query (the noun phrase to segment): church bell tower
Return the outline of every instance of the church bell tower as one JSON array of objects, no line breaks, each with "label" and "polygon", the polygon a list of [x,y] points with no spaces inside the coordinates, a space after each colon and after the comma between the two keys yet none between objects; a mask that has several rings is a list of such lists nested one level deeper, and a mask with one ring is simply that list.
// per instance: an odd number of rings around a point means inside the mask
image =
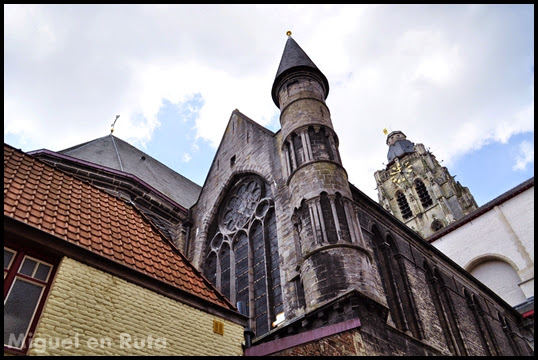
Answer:
[{"label": "church bell tower", "polygon": [[401,131],[393,131],[387,135],[386,143],[389,147],[387,157],[388,163],[385,169],[376,171],[374,175],[377,184],[379,203],[387,210],[415,231],[425,238],[454,221],[463,217],[478,207],[468,188],[464,187],[451,176],[447,168],[441,166],[433,154],[426,149],[423,144],[415,144],[408,140],[405,134]]}]

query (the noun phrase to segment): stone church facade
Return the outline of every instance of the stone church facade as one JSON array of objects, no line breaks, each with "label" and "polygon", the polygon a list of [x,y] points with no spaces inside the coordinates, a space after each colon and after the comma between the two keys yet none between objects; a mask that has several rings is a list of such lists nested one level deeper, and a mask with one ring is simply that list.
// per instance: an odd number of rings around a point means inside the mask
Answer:
[{"label": "stone church facade", "polygon": [[[534,352],[526,344],[530,334],[521,325],[521,315],[494,293],[403,223],[349,182],[338,151],[339,141],[334,129],[330,111],[325,102],[329,92],[329,81],[290,35],[287,40],[271,92],[274,103],[280,110],[281,129],[274,134],[237,110],[233,111],[203,187],[199,189],[187,188],[183,191],[199,191],[195,204],[179,196],[173,202],[148,181],[127,185],[132,179],[110,171],[99,178],[94,174],[108,169],[81,170],[85,163],[75,161],[66,154],[59,156],[44,152],[33,154],[56,166],[61,166],[102,187],[132,199],[133,203],[144,202],[142,211],[149,213],[193,264],[250,320],[245,332],[245,355],[530,355]],[[150,195],[134,195],[145,183]]]},{"label": "stone church facade", "polygon": [[[526,354],[524,335],[517,330],[519,317],[498,298],[451,261],[387,213],[358,189],[349,184],[338,150],[338,137],[333,128],[330,111],[325,102],[330,88],[327,79],[295,41],[289,36],[272,89],[273,100],[280,110],[281,131],[273,133],[260,126],[237,110],[233,112],[197,203],[192,207],[193,225],[187,247],[193,262],[251,318],[250,327],[255,334],[252,353],[261,348],[276,350],[284,338],[360,319],[360,327],[347,330],[346,335],[356,339],[345,351],[380,355],[403,354],[452,354],[457,355]],[[283,322],[273,327],[279,313],[283,313]],[[292,354],[303,345],[281,350]],[[466,206],[477,206],[470,196]]]}]

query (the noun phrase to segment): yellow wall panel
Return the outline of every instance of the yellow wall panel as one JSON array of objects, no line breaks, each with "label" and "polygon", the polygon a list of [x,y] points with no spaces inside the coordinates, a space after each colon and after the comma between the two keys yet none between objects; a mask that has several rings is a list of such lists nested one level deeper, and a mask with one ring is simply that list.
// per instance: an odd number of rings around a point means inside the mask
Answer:
[{"label": "yellow wall panel", "polygon": [[[81,263],[69,258],[64,258],[61,262],[35,334],[29,353],[31,355],[177,355],[185,356],[210,355],[243,355],[243,327],[230,321],[202,311]],[[224,334],[220,335],[213,332],[214,320],[224,323]]]}]

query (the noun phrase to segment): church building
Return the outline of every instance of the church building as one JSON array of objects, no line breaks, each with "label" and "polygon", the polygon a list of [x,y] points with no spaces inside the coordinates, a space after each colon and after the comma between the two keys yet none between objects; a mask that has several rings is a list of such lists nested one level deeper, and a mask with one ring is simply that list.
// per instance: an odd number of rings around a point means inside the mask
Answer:
[{"label": "church building", "polygon": [[[232,304],[237,312],[217,310],[231,328],[243,322],[243,351],[246,356],[281,355],[347,355],[420,356],[429,355],[486,356],[492,355],[521,356],[534,354],[528,343],[533,334],[524,326],[522,315],[497,294],[423,238],[477,208],[469,192],[445,172],[436,174],[437,194],[425,188],[430,178],[419,177],[421,182],[407,179],[409,169],[431,173],[436,165],[435,158],[424,150],[408,163],[399,159],[411,150],[403,132],[392,132],[387,140],[394,167],[376,175],[383,197],[380,205],[350,183],[339,152],[339,141],[326,100],[329,94],[329,81],[289,33],[270,93],[280,112],[280,129],[273,133],[236,109],[232,112],[204,184],[200,187],[112,134],[62,151],[36,150],[28,154],[61,172],[66,172],[88,185],[126,202],[139,211],[224,298],[222,306]],[[410,191],[416,192],[417,201],[409,202]],[[401,214],[414,228],[408,226],[396,215]],[[388,195],[398,187],[401,195]]]}]

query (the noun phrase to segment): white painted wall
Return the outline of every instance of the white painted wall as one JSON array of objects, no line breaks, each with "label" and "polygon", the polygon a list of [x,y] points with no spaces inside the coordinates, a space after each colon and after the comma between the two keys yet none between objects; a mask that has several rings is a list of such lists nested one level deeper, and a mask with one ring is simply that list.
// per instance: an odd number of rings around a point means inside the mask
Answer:
[{"label": "white painted wall", "polygon": [[[496,206],[479,217],[432,242],[432,244],[494,291],[512,306],[522,303],[525,299],[534,296],[534,187],[531,188]],[[506,265],[513,269],[512,274]],[[514,287],[519,287],[520,291],[516,291]]]},{"label": "white painted wall", "polygon": [[513,306],[522,303],[526,300],[526,296],[518,285],[520,280],[518,275],[511,265],[501,260],[492,260],[481,263],[472,270],[471,274],[498,294],[502,294],[503,299]]}]

